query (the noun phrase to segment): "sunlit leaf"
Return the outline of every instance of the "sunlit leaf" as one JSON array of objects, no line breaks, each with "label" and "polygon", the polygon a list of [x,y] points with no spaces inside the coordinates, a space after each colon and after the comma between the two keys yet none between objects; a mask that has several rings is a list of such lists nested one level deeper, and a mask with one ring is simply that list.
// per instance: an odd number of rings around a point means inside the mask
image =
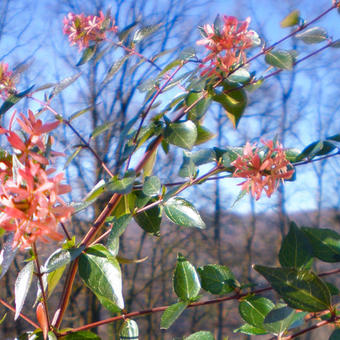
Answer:
[{"label": "sunlit leaf", "polygon": [[64,79],[55,86],[49,96],[49,99],[51,99],[55,96],[61,92],[73,83],[80,77],[81,73],[78,73],[70,77],[68,77]]},{"label": "sunlit leaf", "polygon": [[186,301],[188,302],[192,301],[197,298],[201,288],[201,286],[198,274],[195,268],[183,255],[179,253],[177,257],[177,261],[173,279],[174,290],[176,294],[182,301]]},{"label": "sunlit leaf", "polygon": [[83,53],[81,58],[76,65],[76,66],[80,66],[86,63],[92,59],[95,54],[97,47],[98,46],[94,45],[86,48]]},{"label": "sunlit leaf", "polygon": [[19,273],[15,282],[15,304],[16,306],[15,311],[15,315],[14,319],[17,320],[22,309],[32,282],[34,267],[34,263],[35,262],[31,261],[25,265]]},{"label": "sunlit leaf", "polygon": [[205,224],[201,218],[198,212],[192,204],[184,199],[179,197],[173,197],[166,201],[164,205],[164,210],[166,215],[169,219],[176,224],[186,227],[196,227],[201,229],[205,228]]},{"label": "sunlit leaf", "polygon": [[300,20],[300,11],[296,10],[295,10],[291,12],[280,22],[280,26],[283,28],[294,26],[298,24]]},{"label": "sunlit leaf", "polygon": [[124,321],[119,330],[119,332],[120,340],[126,340],[133,339],[138,340],[139,336],[139,332],[138,325],[135,320],[128,319]]},{"label": "sunlit leaf", "polygon": [[313,27],[296,34],[295,37],[298,39],[303,41],[304,43],[309,44],[319,43],[323,41],[327,40],[328,36],[327,31],[324,29],[320,27]]},{"label": "sunlit leaf", "polygon": [[294,63],[294,59],[292,55],[289,51],[281,50],[274,50],[267,53],[266,53],[265,59],[266,63],[280,69],[292,70]]},{"label": "sunlit leaf", "polygon": [[6,112],[13,106],[17,103],[29,93],[30,93],[34,86],[32,86],[26,90],[22,92],[13,94],[8,97],[5,101],[0,108],[0,116]]},{"label": "sunlit leaf", "polygon": [[189,336],[184,338],[184,340],[213,340],[215,339],[212,333],[207,331],[201,331],[194,333]]},{"label": "sunlit leaf", "polygon": [[191,150],[195,143],[197,138],[197,130],[196,126],[193,122],[189,120],[190,121],[170,123],[165,129],[164,135],[167,141],[171,144],[181,147],[185,149]]}]

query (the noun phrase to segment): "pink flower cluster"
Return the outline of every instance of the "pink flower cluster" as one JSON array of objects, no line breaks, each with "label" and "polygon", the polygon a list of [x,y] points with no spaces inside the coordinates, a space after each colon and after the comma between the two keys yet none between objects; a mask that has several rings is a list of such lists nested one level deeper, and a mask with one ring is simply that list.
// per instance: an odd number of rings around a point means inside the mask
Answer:
[{"label": "pink flower cluster", "polygon": [[106,32],[110,31],[117,32],[117,26],[114,26],[114,19],[107,17],[100,11],[99,16],[89,15],[91,16],[86,16],[82,13],[83,14],[79,14],[69,13],[64,19],[63,34],[68,35],[71,45],[77,44],[80,50],[88,47],[90,42],[98,42],[106,39]]},{"label": "pink flower cluster", "polygon": [[252,195],[258,200],[261,196],[262,191],[264,190],[269,198],[277,188],[280,182],[292,177],[294,171],[291,164],[287,159],[282,145],[269,140],[268,142],[263,142],[267,148],[264,152],[260,151],[256,146],[247,142],[242,155],[238,156],[238,158],[230,164],[235,167],[233,177],[245,178],[246,180],[239,184],[242,186],[242,190],[249,192],[251,190]]},{"label": "pink flower cluster", "polygon": [[14,78],[12,73],[13,72],[8,70],[8,64],[6,63],[0,63],[0,96],[6,98],[11,92],[15,92],[15,85]]},{"label": "pink flower cluster", "polygon": [[[199,45],[204,45],[209,50],[209,54],[203,59],[201,66],[203,69],[202,75],[208,74],[209,75],[215,74],[220,76],[222,72],[228,74],[235,65],[246,62],[246,57],[245,50],[252,47],[258,43],[259,39],[255,31],[248,31],[248,27],[250,22],[250,18],[247,18],[244,22],[239,22],[237,18],[232,16],[223,16],[223,27],[217,28],[213,25],[205,24],[201,31],[205,38],[196,42]],[[211,64],[206,65],[207,61]]]},{"label": "pink flower cluster", "polygon": [[[22,249],[30,246],[37,240],[48,242],[48,238],[55,240],[61,240],[65,237],[57,231],[58,223],[65,222],[70,219],[73,209],[66,204],[60,196],[70,191],[70,187],[61,183],[63,179],[63,173],[52,176],[56,169],[48,168],[49,162],[47,155],[46,134],[54,129],[59,125],[59,121],[45,124],[34,116],[33,112],[29,110],[27,118],[22,113],[17,121],[25,134],[24,140],[15,131],[0,128],[0,133],[5,134],[9,142],[16,152],[13,158],[7,155],[0,158],[0,226],[7,231],[15,232],[13,248],[18,246]],[[61,155],[49,150],[49,157]],[[52,143],[51,137],[48,143]]]}]

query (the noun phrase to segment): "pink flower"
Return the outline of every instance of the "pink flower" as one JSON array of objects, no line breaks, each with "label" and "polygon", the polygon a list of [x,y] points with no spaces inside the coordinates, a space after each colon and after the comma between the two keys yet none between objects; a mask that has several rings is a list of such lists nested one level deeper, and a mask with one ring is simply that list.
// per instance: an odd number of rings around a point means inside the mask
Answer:
[{"label": "pink flower", "polygon": [[[14,131],[4,129],[0,133],[5,133],[9,142],[18,152],[18,159],[21,164],[16,164],[14,169],[10,157],[8,162],[6,158],[0,163],[0,226],[8,231],[13,231],[15,235],[13,247],[20,246],[22,250],[38,240],[46,242],[50,239],[60,241],[64,236],[57,231],[59,222],[65,222],[70,219],[73,209],[66,204],[60,195],[67,193],[71,190],[70,186],[63,184],[63,173],[52,176],[56,169],[48,168],[49,162],[46,153],[46,145],[47,139],[43,136],[54,129],[59,125],[59,121],[44,124],[34,116],[33,112],[29,110],[27,118],[22,113],[17,121],[26,135],[24,140]],[[51,145],[54,139],[49,138]],[[57,156],[58,152],[52,155]]]},{"label": "pink flower", "polygon": [[9,96],[12,92],[15,92],[15,83],[14,78],[11,71],[8,70],[8,64],[0,62],[0,96],[3,92],[5,97]]},{"label": "pink flower", "polygon": [[[197,41],[197,45],[204,45],[209,50],[209,54],[202,60],[201,68],[204,68],[202,74],[216,75],[220,76],[220,71],[228,74],[233,67],[240,63],[246,63],[246,55],[244,51],[254,46],[258,35],[253,31],[248,31],[248,27],[250,22],[250,18],[247,18],[244,22],[239,22],[238,19],[232,16],[223,16],[223,27],[217,29],[212,25],[204,25],[203,28],[204,39]],[[206,65],[207,61],[211,64]]]},{"label": "pink flower", "polygon": [[95,16],[91,15],[86,17],[83,13],[77,15],[73,13],[69,13],[64,19],[63,34],[68,35],[71,45],[77,44],[80,50],[88,47],[90,42],[98,42],[106,39],[106,32],[109,31],[117,32],[117,26],[114,26],[114,19],[107,17],[100,11],[99,16]]},{"label": "pink flower", "polygon": [[287,159],[282,145],[269,140],[268,142],[263,142],[267,148],[263,153],[255,146],[247,142],[242,155],[230,164],[236,168],[232,177],[239,177],[247,179],[240,184],[242,189],[248,192],[251,190],[252,195],[258,200],[261,196],[262,190],[264,190],[269,198],[277,188],[280,182],[290,178],[293,175],[294,171],[291,164]]}]

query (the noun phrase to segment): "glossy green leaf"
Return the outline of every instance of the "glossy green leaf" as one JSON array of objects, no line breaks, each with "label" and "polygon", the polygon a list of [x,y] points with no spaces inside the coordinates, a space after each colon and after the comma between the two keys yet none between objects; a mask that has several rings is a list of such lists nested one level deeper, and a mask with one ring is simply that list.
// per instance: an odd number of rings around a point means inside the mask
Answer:
[{"label": "glossy green leaf", "polygon": [[32,282],[33,275],[34,269],[34,262],[30,261],[22,268],[17,277],[15,283],[15,315],[14,320],[17,320],[22,309]]},{"label": "glossy green leaf", "polygon": [[102,86],[106,85],[114,76],[120,69],[124,64],[129,57],[129,55],[125,55],[122,57],[117,61],[112,64],[107,73],[101,85]]},{"label": "glossy green leaf", "polygon": [[314,256],[325,262],[340,262],[340,235],[336,232],[330,229],[325,229],[301,227],[302,230],[308,238],[312,246]]},{"label": "glossy green leaf", "polygon": [[164,132],[164,136],[169,143],[186,149],[191,150],[194,145],[196,141],[197,135],[197,129],[195,124],[191,121],[186,121],[184,122],[179,122],[171,123],[165,128]]},{"label": "glossy green leaf", "polygon": [[277,68],[282,69],[291,70],[293,67],[294,62],[294,58],[293,57],[289,51],[281,50],[273,50],[275,51],[271,51],[266,54],[265,59],[266,63]]},{"label": "glossy green leaf", "polygon": [[308,29],[296,34],[295,37],[298,39],[303,41],[304,43],[309,44],[319,43],[323,41],[327,40],[328,36],[327,31],[324,29],[320,27],[311,27],[313,28],[308,28]]},{"label": "glossy green leaf", "polygon": [[4,322],[7,316],[7,313],[6,313],[2,316],[4,317],[1,317],[0,321],[0,325]]},{"label": "glossy green leaf", "polygon": [[142,40],[149,36],[158,30],[162,25],[163,24],[158,24],[154,25],[149,25],[137,30],[134,35],[133,40],[134,43],[138,43]]},{"label": "glossy green leaf", "polygon": [[183,162],[180,168],[178,175],[183,178],[190,177],[188,178],[193,178],[196,174],[197,173],[197,169],[191,157],[186,156],[189,154],[184,153],[183,160]]},{"label": "glossy green leaf", "polygon": [[139,338],[139,330],[138,325],[135,320],[130,319],[128,319],[124,321],[119,330],[119,332],[120,340],[138,340]]},{"label": "glossy green leaf", "polygon": [[181,301],[179,302],[174,304],[168,307],[163,313],[161,317],[161,323],[160,328],[163,329],[168,329],[176,320],[183,312],[187,307],[188,306],[188,302]]},{"label": "glossy green leaf", "polygon": [[227,115],[229,119],[232,123],[235,129],[237,127],[238,123],[242,116],[247,105],[247,96],[245,90],[241,88],[236,84],[225,81],[223,84],[224,91],[220,93],[217,93],[211,98],[215,101],[221,104],[225,110]]},{"label": "glossy green leaf", "polygon": [[328,140],[330,140],[340,142],[340,134],[338,134],[325,138]]},{"label": "glossy green leaf", "polygon": [[22,92],[13,94],[8,97],[4,102],[0,108],[0,116],[4,114],[6,112],[13,106],[17,103],[28,94],[30,93],[34,86],[32,86],[26,90]]},{"label": "glossy green leaf", "polygon": [[305,158],[309,159],[313,159],[315,156],[319,156],[327,154],[334,150],[336,147],[332,142],[324,141],[316,141],[307,146],[296,158],[296,161],[299,161],[305,159]]},{"label": "glossy green leaf", "polygon": [[[159,204],[155,206],[142,212],[141,212],[134,216],[134,218],[137,223],[141,228],[147,232],[152,234],[155,236],[160,236],[160,228],[162,217],[162,208]],[[156,201],[157,200],[151,200],[149,203]]]},{"label": "glossy green leaf", "polygon": [[211,132],[206,128],[201,125],[197,125],[197,138],[195,144],[195,145],[199,145],[204,143],[210,140],[216,136],[216,135]]},{"label": "glossy green leaf", "polygon": [[303,310],[304,311],[315,312],[325,310],[331,308],[331,296],[327,285],[314,273],[308,270],[303,269],[287,268],[265,267],[266,266],[255,265],[253,268],[266,278],[273,288],[290,307]]},{"label": "glossy green leaf", "polygon": [[76,65],[76,66],[80,66],[86,63],[92,59],[95,54],[97,47],[98,46],[94,45],[86,48],[83,53],[82,56]]},{"label": "glossy green leaf", "polygon": [[201,229],[205,228],[205,223],[201,218],[198,212],[192,204],[184,199],[179,197],[173,197],[166,201],[164,205],[164,210],[167,216],[170,220],[176,224],[186,227],[196,227]]},{"label": "glossy green leaf", "polygon": [[281,247],[279,254],[279,259],[281,266],[286,267],[294,267],[298,268],[303,267],[310,268],[313,258],[313,251],[309,241],[304,232],[300,230],[294,222],[290,222],[290,229],[288,233],[282,242]]},{"label": "glossy green leaf", "polygon": [[85,202],[94,202],[105,190],[105,181],[102,179],[96,184],[86,196],[84,199]]},{"label": "glossy green leaf", "polygon": [[177,257],[177,261],[173,279],[174,290],[177,296],[183,301],[191,302],[197,298],[201,288],[201,286],[198,274],[194,266],[183,256],[179,253]]},{"label": "glossy green leaf", "polygon": [[207,331],[201,331],[194,333],[189,336],[184,338],[184,340],[213,340],[215,339],[212,333]]},{"label": "glossy green leaf", "polygon": [[97,297],[103,306],[111,312],[114,313],[120,312],[124,307],[124,302],[122,294],[122,283],[121,270],[118,262],[103,245],[97,244],[86,249],[86,253],[81,255],[79,259],[79,274],[86,285]]},{"label": "glossy green leaf", "polygon": [[222,265],[212,264],[198,268],[198,272],[200,276],[202,288],[209,292],[213,294],[227,294],[234,291],[235,287],[240,286],[234,275],[228,267]]},{"label": "glossy green leaf", "polygon": [[255,327],[263,329],[263,322],[266,316],[274,307],[274,303],[270,300],[266,298],[257,296],[250,296],[243,299],[242,300],[239,305],[239,312],[241,316],[246,322]]},{"label": "glossy green leaf", "polygon": [[119,237],[123,234],[132,218],[132,214],[127,214],[123,215],[118,218],[111,216],[105,221],[108,223],[113,223],[113,226],[110,232],[106,245],[107,248],[113,256],[117,256],[119,249]]},{"label": "glossy green leaf", "polygon": [[79,332],[72,333],[60,338],[60,340],[100,340],[100,337],[94,333],[89,331],[77,331]]},{"label": "glossy green leaf", "polygon": [[70,77],[65,78],[54,87],[50,94],[48,99],[52,99],[55,96],[61,92],[73,83],[80,77],[81,73],[80,72]]},{"label": "glossy green leaf", "polygon": [[335,329],[330,336],[328,340],[339,340],[340,338],[340,329],[338,328],[339,329]]},{"label": "glossy green leaf", "polygon": [[201,119],[207,111],[210,105],[211,101],[210,97],[205,97],[203,96],[203,92],[191,91],[189,93],[185,99],[185,103],[187,107],[189,107],[193,104],[197,102],[190,110],[188,113],[188,116],[190,120],[197,121]]},{"label": "glossy green leaf", "polygon": [[116,176],[109,181],[106,185],[106,189],[113,192],[113,193],[126,194],[130,192],[131,192],[136,177],[136,173],[132,170],[128,170],[122,179],[120,179]]},{"label": "glossy green leaf", "polygon": [[96,127],[93,131],[90,136],[91,139],[95,139],[95,138],[109,129],[114,125],[114,122],[107,122],[101,125]]},{"label": "glossy green leaf", "polygon": [[263,327],[270,332],[277,335],[282,334],[287,330],[288,330],[291,325],[294,321],[294,318],[295,312],[292,308],[285,306],[278,306],[274,308],[266,315],[266,316],[263,322]]},{"label": "glossy green leaf", "polygon": [[54,252],[48,259],[45,264],[43,270],[45,273],[49,273],[56,270],[58,268],[66,265],[78,257],[84,249],[85,248],[83,245],[82,247],[71,249],[66,250],[64,249],[59,249]]},{"label": "glossy green leaf", "polygon": [[280,22],[280,26],[283,28],[294,26],[299,24],[300,18],[300,11],[296,10],[295,10],[291,12]]},{"label": "glossy green leaf", "polygon": [[238,332],[249,335],[261,335],[266,334],[269,332],[264,329],[255,327],[251,325],[246,323],[237,329],[234,330],[234,333]]},{"label": "glossy green leaf", "polygon": [[145,178],[143,186],[143,193],[148,196],[154,196],[159,194],[161,188],[161,184],[160,179],[156,176],[150,176]]},{"label": "glossy green leaf", "polygon": [[297,157],[301,154],[301,151],[298,149],[292,148],[294,149],[285,149],[285,153],[287,160],[288,160],[292,163],[296,162]]}]

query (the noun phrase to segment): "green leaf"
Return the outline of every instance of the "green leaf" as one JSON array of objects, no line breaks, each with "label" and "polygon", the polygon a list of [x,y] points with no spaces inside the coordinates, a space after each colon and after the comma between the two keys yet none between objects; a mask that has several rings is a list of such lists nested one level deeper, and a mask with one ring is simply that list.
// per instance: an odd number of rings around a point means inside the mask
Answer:
[{"label": "green leaf", "polygon": [[335,329],[332,333],[329,338],[329,340],[336,340],[340,339],[340,329],[338,328],[339,329]]},{"label": "green leaf", "polygon": [[134,182],[136,178],[136,174],[134,170],[129,170],[123,175],[125,176],[121,179],[117,179],[119,178],[116,176],[109,181],[106,185],[106,189],[113,192],[113,193],[126,194],[130,192],[132,190]]},{"label": "green leaf", "polygon": [[340,262],[340,235],[334,231],[329,229],[325,229],[313,228],[301,227],[302,230],[308,238],[312,246],[314,256],[325,262]]},{"label": "green leaf", "polygon": [[98,46],[94,45],[86,48],[83,53],[81,58],[76,65],[76,66],[80,66],[86,63],[90,60],[92,59],[95,54],[97,47]]},{"label": "green leaf", "polygon": [[209,292],[213,294],[227,294],[233,291],[239,284],[234,275],[228,267],[222,265],[212,264],[210,265],[206,265],[203,267],[198,268],[198,272],[200,276],[201,280],[201,284],[202,288]]},{"label": "green leaf", "polygon": [[309,44],[319,43],[323,41],[327,40],[328,36],[327,31],[324,29],[320,27],[313,27],[295,35],[296,38],[303,41],[304,43]]},{"label": "green leaf", "polygon": [[194,333],[189,336],[184,338],[184,340],[213,340],[215,339],[212,333],[207,331],[201,331]]},{"label": "green leaf", "polygon": [[82,149],[82,146],[79,146],[67,159],[64,166],[64,168],[65,170],[72,161],[79,153]]},{"label": "green leaf", "polygon": [[93,106],[89,106],[81,110],[79,110],[77,111],[72,114],[71,115],[68,119],[69,123],[70,122],[77,118],[81,116],[90,110],[94,109],[93,108]]},{"label": "green leaf", "polygon": [[310,160],[314,158],[315,156],[319,156],[324,155],[329,153],[335,149],[335,145],[333,143],[326,141],[316,141],[307,146],[296,158],[296,162],[302,160],[306,158]]},{"label": "green leaf", "polygon": [[34,86],[32,86],[26,90],[22,92],[13,94],[8,97],[5,101],[0,108],[0,116],[6,112],[13,106],[23,98],[29,93],[30,93]]},{"label": "green leaf", "polygon": [[111,312],[114,313],[120,312],[124,307],[124,302],[122,294],[122,283],[121,270],[118,262],[103,245],[97,244],[86,249],[86,253],[81,255],[79,259],[79,274],[86,285],[97,297],[103,306]]},{"label": "green leaf", "polygon": [[269,333],[265,330],[261,328],[258,328],[246,323],[239,328],[234,330],[234,333],[238,332],[249,335],[261,335]]},{"label": "green leaf", "polygon": [[197,169],[194,163],[191,158],[187,156],[189,154],[185,153],[184,152],[183,158],[183,162],[180,168],[178,175],[183,178],[190,177],[188,178],[193,178],[196,174],[197,173]]},{"label": "green leaf", "polygon": [[266,266],[255,265],[253,268],[266,278],[270,283],[274,289],[290,307],[303,310],[304,311],[315,312],[325,310],[331,308],[331,298],[329,290],[326,284],[314,273],[304,269],[286,268],[264,267]]},{"label": "green leaf", "polygon": [[295,317],[295,312],[292,308],[285,306],[277,306],[268,313],[265,318],[263,322],[263,327],[270,332],[277,335],[281,334],[284,332],[289,329],[290,325],[294,322]]},{"label": "green leaf", "polygon": [[[135,220],[140,227],[147,232],[152,234],[155,236],[160,236],[160,228],[162,216],[162,209],[160,205],[158,205],[139,213],[133,217]],[[156,201],[156,199],[152,200],[148,203],[152,203]]]},{"label": "green leaf", "polygon": [[195,144],[195,145],[199,145],[204,143],[210,140],[216,136],[216,135],[212,133],[206,128],[201,125],[197,125],[197,138]]},{"label": "green leaf", "polygon": [[107,248],[113,256],[117,256],[119,249],[119,237],[123,234],[132,218],[132,214],[127,214],[123,215],[118,218],[111,216],[109,218],[110,220],[107,219],[106,222],[113,223],[113,226],[111,230],[106,244]]},{"label": "green leaf", "polygon": [[145,180],[143,186],[143,190],[142,190],[145,195],[150,196],[158,195],[160,191],[161,187],[161,183],[159,178],[156,176],[152,176],[148,177],[145,177]]},{"label": "green leaf", "polygon": [[201,218],[198,212],[192,204],[184,199],[179,197],[173,197],[166,201],[164,205],[164,210],[167,216],[170,220],[176,224],[186,227],[196,227],[201,229],[205,229],[205,224]]},{"label": "green leaf", "polygon": [[161,23],[159,24],[153,25],[149,25],[137,30],[134,35],[133,39],[133,43],[138,43],[142,40],[149,36],[158,30],[162,25]]},{"label": "green leaf", "polygon": [[94,202],[105,190],[105,181],[102,179],[96,184],[86,196],[84,199],[84,202]]},{"label": "green leaf", "polygon": [[93,333],[89,331],[77,331],[79,332],[72,333],[67,335],[60,338],[60,340],[100,340],[100,337],[94,333]]},{"label": "green leaf", "polygon": [[263,322],[266,316],[274,307],[274,303],[270,300],[266,298],[253,295],[245,298],[240,302],[239,307],[239,312],[242,318],[248,323],[253,326],[257,328],[263,329]]},{"label": "green leaf", "polygon": [[171,123],[165,128],[164,132],[164,136],[169,143],[186,149],[191,150],[194,145],[196,141],[197,135],[197,130],[196,126],[192,121],[188,120],[189,121]]},{"label": "green leaf", "polygon": [[60,267],[64,266],[72,261],[78,257],[84,249],[86,247],[82,246],[80,246],[82,247],[65,250],[66,249],[59,249],[57,250],[52,254],[50,256],[47,260],[43,269],[44,273],[49,273],[54,271]]},{"label": "green leaf", "polygon": [[292,163],[296,162],[296,160],[299,154],[301,154],[301,151],[297,149],[293,148],[294,149],[285,149],[285,153],[287,160],[291,162]]},{"label": "green leaf", "polygon": [[69,86],[73,83],[80,77],[81,73],[80,72],[70,77],[65,78],[55,86],[50,94],[48,99],[50,100],[51,99]]},{"label": "green leaf", "polygon": [[199,277],[195,268],[186,258],[179,253],[177,257],[177,261],[173,279],[174,289],[177,296],[183,301],[191,302],[197,298],[201,288]]},{"label": "green leaf", "polygon": [[35,262],[31,261],[25,265],[19,273],[15,282],[15,315],[14,320],[17,320],[23,307],[26,298],[30,287],[32,282],[34,267],[34,263]]},{"label": "green leaf", "polygon": [[300,11],[296,10],[295,10],[290,13],[280,22],[280,26],[283,28],[294,26],[299,24],[300,18]]},{"label": "green leaf", "polygon": [[5,240],[5,242],[3,246],[3,248],[0,253],[0,279],[5,275],[12,263],[14,259],[16,253],[19,247],[13,248],[14,233],[10,233]]},{"label": "green leaf", "polygon": [[114,125],[114,122],[107,122],[101,125],[96,127],[91,134],[90,137],[92,139],[96,138],[98,136],[110,128]]},{"label": "green leaf", "polygon": [[286,267],[293,267],[298,268],[303,267],[310,268],[313,258],[313,251],[309,241],[304,232],[300,230],[294,222],[291,222],[289,232],[283,240],[281,246],[279,254],[279,259],[281,266]]},{"label": "green leaf", "polygon": [[188,107],[194,103],[200,98],[202,97],[193,108],[192,107],[188,113],[188,116],[190,120],[197,121],[201,119],[207,111],[210,105],[211,100],[210,97],[205,97],[203,96],[203,92],[191,91],[187,96],[185,99],[185,103],[187,107]]},{"label": "green leaf", "polygon": [[202,149],[196,152],[191,153],[191,155],[190,157],[193,161],[196,166],[198,166],[216,161],[215,152],[214,150],[210,148],[211,149]]},{"label": "green leaf", "polygon": [[176,320],[183,312],[187,307],[189,303],[181,301],[170,306],[165,310],[161,317],[161,323],[160,328],[163,329],[168,329]]},{"label": "green leaf", "polygon": [[236,128],[243,114],[247,104],[247,96],[245,91],[243,88],[239,88],[239,85],[225,81],[223,84],[224,89],[222,93],[217,93],[211,98],[215,101],[221,104],[226,111],[227,116],[232,123],[234,128]]},{"label": "green leaf", "polygon": [[102,86],[106,85],[114,76],[120,69],[124,64],[129,57],[129,55],[125,55],[117,61],[112,64],[103,81],[101,85]]},{"label": "green leaf", "polygon": [[129,340],[135,339],[133,340],[138,340],[139,336],[139,332],[138,325],[134,320],[128,319],[124,321],[119,330],[119,332],[120,340],[126,340],[131,339]]},{"label": "green leaf", "polygon": [[294,62],[294,59],[291,53],[287,51],[283,50],[274,50],[276,51],[271,51],[266,54],[265,59],[266,63],[280,69],[292,70]]},{"label": "green leaf", "polygon": [[251,77],[249,71],[245,68],[242,68],[238,69],[230,75],[229,75],[227,79],[231,82],[242,83],[247,83],[250,79]]}]

